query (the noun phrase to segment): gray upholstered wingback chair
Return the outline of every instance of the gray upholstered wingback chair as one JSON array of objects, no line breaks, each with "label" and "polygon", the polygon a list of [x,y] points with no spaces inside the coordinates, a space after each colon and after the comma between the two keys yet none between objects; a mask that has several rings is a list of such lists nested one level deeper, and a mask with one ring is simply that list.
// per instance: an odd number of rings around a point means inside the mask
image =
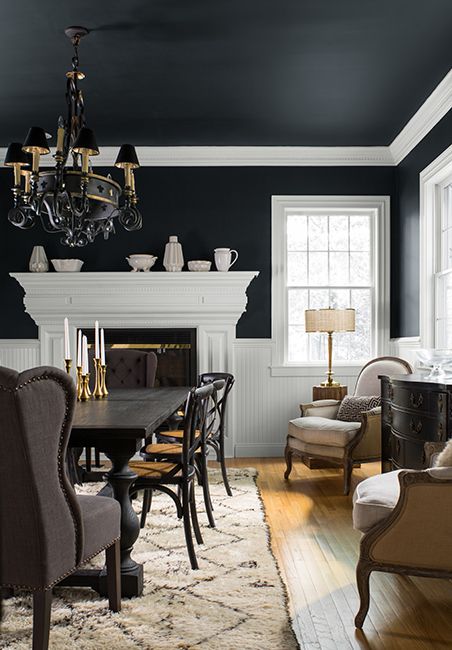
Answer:
[{"label": "gray upholstered wingback chair", "polygon": [[[344,494],[349,495],[353,463],[374,461],[381,457],[381,406],[361,413],[359,421],[345,421],[336,419],[340,404],[340,400],[318,400],[311,403],[300,405],[302,416],[290,421],[285,452],[287,468],[284,476],[288,480],[292,467],[292,456],[296,456],[323,459],[344,467]],[[354,392],[354,397],[380,396],[381,390],[379,375],[387,375],[408,374],[412,372],[411,366],[405,361],[396,357],[384,356],[369,361],[361,370],[358,376]]]},{"label": "gray upholstered wingback chair", "polygon": [[20,373],[0,366],[0,589],[26,588],[33,592],[33,650],[45,650],[48,646],[52,588],[101,551],[106,550],[107,577],[110,609],[120,611],[119,541],[120,533],[120,506],[114,499],[96,496],[77,496],[66,476],[65,459],[75,403],[75,386],[69,376],[56,368],[42,367]]}]

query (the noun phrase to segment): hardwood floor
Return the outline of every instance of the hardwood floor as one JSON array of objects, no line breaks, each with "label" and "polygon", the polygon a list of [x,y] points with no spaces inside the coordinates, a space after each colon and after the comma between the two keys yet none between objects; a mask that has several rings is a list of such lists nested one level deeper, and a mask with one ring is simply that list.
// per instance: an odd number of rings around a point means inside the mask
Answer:
[{"label": "hardwood floor", "polygon": [[[263,459],[241,458],[228,461],[231,466],[254,466],[259,472],[259,483],[271,532],[273,550],[278,560],[284,580],[288,586],[292,617],[301,648],[330,650],[355,648],[409,650],[439,649],[452,648],[452,584],[447,580],[409,578],[375,572],[371,578],[371,601],[370,610],[362,631],[355,630],[353,622],[358,606],[358,599],[355,583],[355,569],[358,553],[360,534],[351,527],[351,497],[342,497],[342,476],[339,470],[310,470],[300,462],[295,462],[289,482],[283,479],[284,463],[282,459]],[[354,471],[352,489],[357,481],[379,471],[379,464],[367,464]]]}]

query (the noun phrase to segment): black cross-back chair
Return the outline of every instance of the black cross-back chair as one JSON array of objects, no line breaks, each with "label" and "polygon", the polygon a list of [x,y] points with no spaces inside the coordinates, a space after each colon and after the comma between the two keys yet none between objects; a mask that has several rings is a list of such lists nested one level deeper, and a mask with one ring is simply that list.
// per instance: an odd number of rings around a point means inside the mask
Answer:
[{"label": "black cross-back chair", "polygon": [[175,503],[178,517],[183,519],[186,544],[192,569],[199,569],[192,537],[191,524],[198,544],[203,543],[197,515],[194,488],[196,474],[194,457],[201,445],[201,436],[196,433],[204,427],[210,398],[214,389],[212,383],[208,385],[190,390],[186,404],[184,426],[182,441],[182,453],[169,460],[161,461],[140,461],[130,462],[129,466],[138,476],[131,488],[131,494],[144,490],[143,509],[147,514],[151,505],[152,491],[157,490],[168,495]]},{"label": "black cross-back chair", "polygon": [[[217,381],[224,381],[224,385],[223,392],[217,400],[216,405],[217,414],[210,432],[207,438],[206,444],[214,450],[216,455],[216,460],[220,463],[223,481],[227,494],[232,497],[232,492],[229,483],[227,473],[225,458],[225,438],[227,402],[229,394],[236,380],[232,374],[223,372],[210,372],[199,375],[198,382],[198,386],[202,386]],[[179,442],[182,435],[182,430],[164,430],[159,432],[158,440],[164,442],[175,443]]]},{"label": "black cross-back chair", "polygon": [[[199,440],[199,446],[194,456],[194,465],[199,482],[202,487],[206,512],[210,527],[216,526],[213,514],[213,507],[210,494],[207,461],[209,438],[216,429],[216,424],[219,417],[218,412],[218,392],[223,389],[225,384],[224,380],[217,380],[210,383],[213,387],[206,413],[202,421],[196,422],[195,435]],[[141,451],[142,456],[147,462],[156,461],[179,462],[182,454],[182,446],[178,438],[173,442],[146,444]],[[146,518],[150,505],[151,494],[148,490],[144,496],[141,520],[141,528],[145,526]]]},{"label": "black cross-back chair", "polygon": [[235,382],[234,376],[230,373],[218,372],[211,372],[209,373],[204,373],[199,376],[199,381],[198,385],[202,386],[212,382],[220,381],[224,381],[223,393],[217,400],[216,405],[217,417],[208,436],[206,441],[207,445],[213,449],[216,455],[216,460],[220,463],[224,485],[228,496],[232,496],[232,492],[229,484],[225,460],[225,439],[226,409],[228,396]]}]

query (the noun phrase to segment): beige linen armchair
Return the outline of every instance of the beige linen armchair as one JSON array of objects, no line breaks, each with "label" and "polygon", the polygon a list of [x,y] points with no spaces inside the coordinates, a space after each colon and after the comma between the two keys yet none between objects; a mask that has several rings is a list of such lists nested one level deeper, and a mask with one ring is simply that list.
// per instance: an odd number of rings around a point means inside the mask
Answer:
[{"label": "beige linen armchair", "polygon": [[[302,416],[290,421],[285,451],[286,469],[284,476],[288,480],[292,467],[293,456],[323,459],[344,466],[344,494],[349,495],[353,464],[378,460],[381,456],[381,406],[360,413],[359,421],[345,421],[336,419],[341,402],[337,400],[318,400],[311,403],[300,405]],[[389,375],[408,374],[412,372],[411,366],[405,361],[396,357],[383,356],[369,361],[360,371],[353,395],[357,398],[361,397],[380,396],[380,384],[379,375]]]},{"label": "beige linen armchair", "polygon": [[[360,553],[357,569],[357,584],[360,597],[360,607],[355,619],[355,626],[361,629],[368,611],[370,598],[369,585],[371,571],[380,571],[409,575],[452,579],[452,555],[450,551],[450,541],[452,537],[452,519],[450,515],[450,506],[452,499],[452,467],[433,467],[424,471],[408,470],[398,470],[370,477],[358,484],[353,497],[353,526],[364,533],[360,545]],[[425,443],[425,457],[432,456],[443,443]]]}]

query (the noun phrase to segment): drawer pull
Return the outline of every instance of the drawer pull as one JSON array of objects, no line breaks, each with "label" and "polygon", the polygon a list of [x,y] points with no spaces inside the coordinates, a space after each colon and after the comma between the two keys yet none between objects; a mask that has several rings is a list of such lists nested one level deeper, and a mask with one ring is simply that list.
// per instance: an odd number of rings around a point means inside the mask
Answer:
[{"label": "drawer pull", "polygon": [[442,413],[443,411],[444,403],[443,396],[441,393],[438,397],[438,405],[439,413]]},{"label": "drawer pull", "polygon": [[397,459],[399,459],[400,455],[400,440],[397,438],[395,438],[395,454]]},{"label": "drawer pull", "polygon": [[410,429],[412,433],[414,433],[418,434],[421,432],[422,428],[422,422],[420,421],[418,421],[416,425],[415,421],[412,419],[410,421]]},{"label": "drawer pull", "polygon": [[410,401],[411,405],[415,408],[419,408],[422,405],[423,401],[423,396],[420,392],[417,396],[413,393],[410,393]]}]

